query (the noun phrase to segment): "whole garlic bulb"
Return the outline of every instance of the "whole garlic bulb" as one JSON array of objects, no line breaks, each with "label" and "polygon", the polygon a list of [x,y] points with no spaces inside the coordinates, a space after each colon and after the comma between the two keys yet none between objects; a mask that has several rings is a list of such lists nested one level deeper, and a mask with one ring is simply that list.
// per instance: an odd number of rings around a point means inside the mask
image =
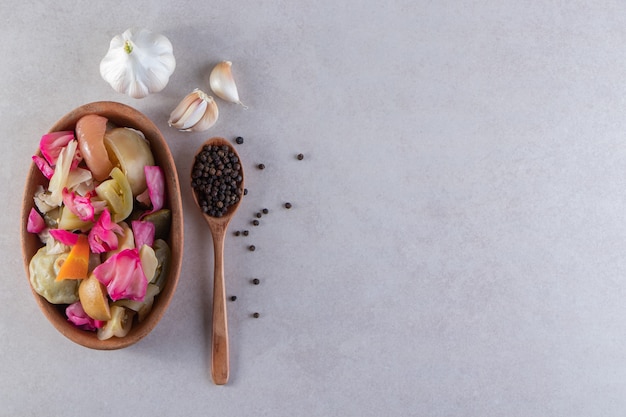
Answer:
[{"label": "whole garlic bulb", "polygon": [[117,91],[135,98],[142,98],[152,93],[161,91],[167,84],[176,66],[172,44],[165,36],[154,33],[146,29],[137,29],[131,28],[111,40],[109,50],[100,63],[100,71],[102,78],[106,81]]}]

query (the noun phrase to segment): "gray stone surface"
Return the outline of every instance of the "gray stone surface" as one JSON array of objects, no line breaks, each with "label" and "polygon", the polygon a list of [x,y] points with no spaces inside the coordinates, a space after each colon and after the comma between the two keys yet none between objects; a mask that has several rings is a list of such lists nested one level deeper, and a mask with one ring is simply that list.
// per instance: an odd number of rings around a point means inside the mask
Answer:
[{"label": "gray stone surface", "polygon": [[[6,1],[0,5],[0,139],[5,215],[0,218],[4,278],[0,293],[0,415],[374,416],[622,416],[626,407],[626,146],[626,10],[621,2],[408,1],[368,2],[140,1],[134,2]],[[115,352],[92,351],[73,344],[47,323],[30,293],[19,250],[19,212],[26,170],[41,135],[61,116],[76,106],[101,99],[128,103],[151,117],[166,135],[180,173],[185,214],[185,258],[178,290],[166,315],[151,334],[135,346]],[[238,147],[244,161],[249,192],[231,229],[251,231],[248,238],[229,236],[226,246],[227,292],[238,300],[228,303],[231,344],[231,381],[227,387],[214,387],[208,374],[212,254],[210,235],[191,198],[188,176],[195,151],[208,136],[239,137],[247,141]],[[100,77],[98,68],[111,36],[137,25],[165,34],[173,43],[178,67],[163,92],[138,101],[116,93]],[[182,134],[166,126],[168,115],[182,97],[197,86],[208,91],[207,70],[222,59],[232,60],[241,98],[249,110],[219,101],[221,119],[209,133]],[[256,228],[248,223],[264,206],[271,210]]]}]

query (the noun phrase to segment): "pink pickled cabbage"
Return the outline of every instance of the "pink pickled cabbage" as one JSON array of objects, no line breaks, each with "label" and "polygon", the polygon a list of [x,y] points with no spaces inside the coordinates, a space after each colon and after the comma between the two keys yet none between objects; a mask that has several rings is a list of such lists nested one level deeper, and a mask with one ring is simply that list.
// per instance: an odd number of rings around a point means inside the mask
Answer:
[{"label": "pink pickled cabbage", "polygon": [[65,312],[69,322],[73,324],[83,330],[94,331],[104,326],[105,322],[103,321],[95,320],[88,316],[84,310],[79,300],[66,308]]},{"label": "pink pickled cabbage", "polygon": [[92,253],[102,253],[117,249],[118,245],[118,238],[116,234],[122,234],[123,230],[122,227],[112,221],[110,213],[108,209],[104,209],[97,221],[89,232],[88,240]]},{"label": "pink pickled cabbage", "polygon": [[147,205],[151,205],[152,209],[142,215],[146,215],[158,211],[163,207],[165,195],[165,184],[163,170],[158,166],[144,166],[144,172],[146,177],[147,189],[141,194],[137,196],[137,200]]},{"label": "pink pickled cabbage", "polygon": [[74,131],[60,131],[58,132],[54,132],[43,135],[40,141],[40,150],[43,156],[50,165],[52,166],[56,165],[58,157],[62,149],[68,145],[74,138]]},{"label": "pink pickled cabbage", "polygon": [[73,192],[68,191],[65,187],[62,192],[64,205],[74,214],[82,221],[94,221],[95,211],[94,207],[91,202],[91,195],[81,196]]},{"label": "pink pickled cabbage", "polygon": [[[57,163],[58,157],[64,147],[66,147],[71,141],[75,139],[74,132],[72,131],[61,131],[57,132],[54,132],[43,135],[40,141],[40,149],[41,153],[50,166],[55,166]],[[76,152],[72,157],[72,163],[71,165],[72,169],[76,168],[82,159],[80,152]]]},{"label": "pink pickled cabbage", "polygon": [[27,231],[30,233],[35,233],[37,234],[41,232],[45,229],[46,225],[44,220],[37,210],[33,208],[31,208],[28,218],[27,223]]},{"label": "pink pickled cabbage", "polygon": [[154,223],[146,221],[132,221],[131,224],[135,242],[135,247],[139,249],[145,244],[149,246],[153,245],[155,233],[155,227]]},{"label": "pink pickled cabbage", "polygon": [[143,271],[137,249],[126,249],[112,256],[93,270],[93,274],[101,283],[107,287],[107,291],[112,300],[127,299],[138,301],[143,301],[146,293],[148,281]]},{"label": "pink pickled cabbage", "polygon": [[78,240],[78,234],[73,233],[69,231],[61,229],[49,229],[50,235],[57,241],[63,244],[68,246],[72,246],[76,244]]},{"label": "pink pickled cabbage", "polygon": [[45,159],[37,155],[35,155],[31,157],[34,163],[35,163],[38,168],[47,179],[50,180],[50,179],[54,173],[54,169],[52,168],[51,167]]}]

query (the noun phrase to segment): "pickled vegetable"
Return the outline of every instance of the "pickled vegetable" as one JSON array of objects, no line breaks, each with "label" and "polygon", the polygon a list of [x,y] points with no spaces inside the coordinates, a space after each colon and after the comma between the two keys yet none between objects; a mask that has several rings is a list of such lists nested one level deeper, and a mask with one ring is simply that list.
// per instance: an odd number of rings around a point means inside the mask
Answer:
[{"label": "pickled vegetable", "polygon": [[92,173],[94,178],[99,181],[105,180],[108,176],[113,166],[110,161],[104,143],[104,136],[108,120],[104,117],[93,114],[83,116],[79,119],[76,125],[76,135],[80,151],[84,159],[87,166]]},{"label": "pickled vegetable", "polygon": [[139,256],[141,264],[144,274],[149,282],[151,282],[155,275],[158,265],[158,259],[153,248],[149,246],[144,244],[139,250]]},{"label": "pickled vegetable", "polygon": [[118,305],[114,304],[110,306],[111,315],[111,319],[107,321],[105,325],[97,331],[97,338],[100,340],[106,340],[112,337],[123,337],[127,335],[131,328],[133,319],[135,312]]},{"label": "pickled vegetable", "polygon": [[138,252],[136,249],[126,249],[111,257],[94,269],[93,274],[98,280],[106,286],[109,297],[114,301],[126,298],[133,300],[143,300],[148,282],[142,268]]},{"label": "pickled vegetable", "polygon": [[170,248],[166,242],[162,239],[158,239],[154,241],[153,248],[158,261],[157,267],[153,278],[151,282],[156,285],[162,290],[166,282],[166,278],[168,274],[170,265],[171,257],[171,252]]},{"label": "pickled vegetable", "polygon": [[121,300],[117,301],[116,304],[130,309],[138,313],[138,321],[140,322],[144,320],[147,315],[151,310],[154,302],[155,297],[160,293],[159,287],[153,284],[149,284],[146,293],[145,297],[143,301]]},{"label": "pickled vegetable", "polygon": [[105,321],[111,319],[111,314],[106,289],[92,274],[91,276],[80,283],[79,290],[79,297],[82,307],[89,317],[95,320]]},{"label": "pickled vegetable", "polygon": [[141,322],[147,316],[168,275],[171,252],[164,239],[169,237],[172,215],[169,209],[163,208],[166,201],[165,177],[162,168],[156,164],[149,143],[140,131],[116,126],[105,118],[92,114],[79,119],[74,131],[55,132],[44,135],[40,144],[40,154],[33,156],[33,162],[48,180],[47,184],[38,186],[33,196],[34,206],[28,217],[26,227],[29,232],[37,235],[44,246],[30,259],[29,278],[34,291],[53,304],[65,304],[65,313],[69,322],[86,331],[96,331],[99,340],[127,336],[136,315]]},{"label": "pickled vegetable", "polygon": [[116,128],[107,132],[104,136],[104,143],[110,158],[115,166],[118,166],[126,176],[130,185],[133,196],[139,195],[146,190],[146,177],[144,171],[144,167],[154,165],[154,158],[148,142],[140,131],[130,128]]},{"label": "pickled vegetable", "polygon": [[89,232],[88,239],[91,251],[94,253],[102,253],[117,249],[118,245],[118,234],[122,234],[123,230],[121,226],[111,220],[111,216],[108,210],[106,208],[101,214],[96,223]]},{"label": "pickled vegetable", "polygon": [[88,221],[82,221],[73,213],[66,207],[59,207],[60,215],[57,224],[57,228],[70,231],[75,230],[86,230],[92,227],[92,223]]},{"label": "pickled vegetable", "polygon": [[124,174],[119,168],[115,167],[110,174],[111,178],[101,183],[96,189],[96,193],[102,200],[106,201],[112,216],[113,221],[116,223],[126,219],[132,211],[133,207],[133,197],[129,182]]},{"label": "pickled vegetable", "polygon": [[171,210],[167,209],[162,209],[147,215],[142,218],[145,221],[149,221],[155,225],[155,239],[167,239],[169,235],[171,224]]},{"label": "pickled vegetable", "polygon": [[134,236],[132,229],[126,222],[120,222],[119,224],[122,229],[122,232],[118,234],[118,245],[116,249],[109,251],[104,254],[106,259],[126,249],[135,249]]},{"label": "pickled vegetable", "polygon": [[56,277],[56,281],[71,279],[74,280],[87,278],[90,251],[87,236],[81,234],[79,235],[76,243],[72,248],[67,258],[63,263]]},{"label": "pickled vegetable", "polygon": [[98,328],[104,325],[104,321],[95,320],[88,315],[84,310],[82,304],[78,301],[66,307],[65,312],[69,322],[73,324],[77,327],[84,330],[90,331],[94,331]]},{"label": "pickled vegetable", "polygon": [[71,304],[78,300],[78,289],[79,281],[75,280],[69,280],[55,281],[63,260],[67,257],[67,253],[63,254],[49,254],[46,247],[41,247],[31,259],[29,266],[29,273],[31,285],[36,292],[52,304]]}]

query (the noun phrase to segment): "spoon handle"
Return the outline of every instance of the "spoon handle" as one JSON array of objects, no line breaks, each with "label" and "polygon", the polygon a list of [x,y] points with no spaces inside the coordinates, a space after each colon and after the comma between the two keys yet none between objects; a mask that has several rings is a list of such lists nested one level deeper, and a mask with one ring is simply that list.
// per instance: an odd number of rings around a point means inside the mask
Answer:
[{"label": "spoon handle", "polygon": [[211,342],[212,348],[211,371],[213,381],[217,385],[222,385],[227,383],[229,376],[229,350],[225,287],[224,274],[224,244],[225,230],[221,233],[214,233],[213,239],[215,259],[214,262],[214,279],[213,302],[212,325],[212,337]]}]

